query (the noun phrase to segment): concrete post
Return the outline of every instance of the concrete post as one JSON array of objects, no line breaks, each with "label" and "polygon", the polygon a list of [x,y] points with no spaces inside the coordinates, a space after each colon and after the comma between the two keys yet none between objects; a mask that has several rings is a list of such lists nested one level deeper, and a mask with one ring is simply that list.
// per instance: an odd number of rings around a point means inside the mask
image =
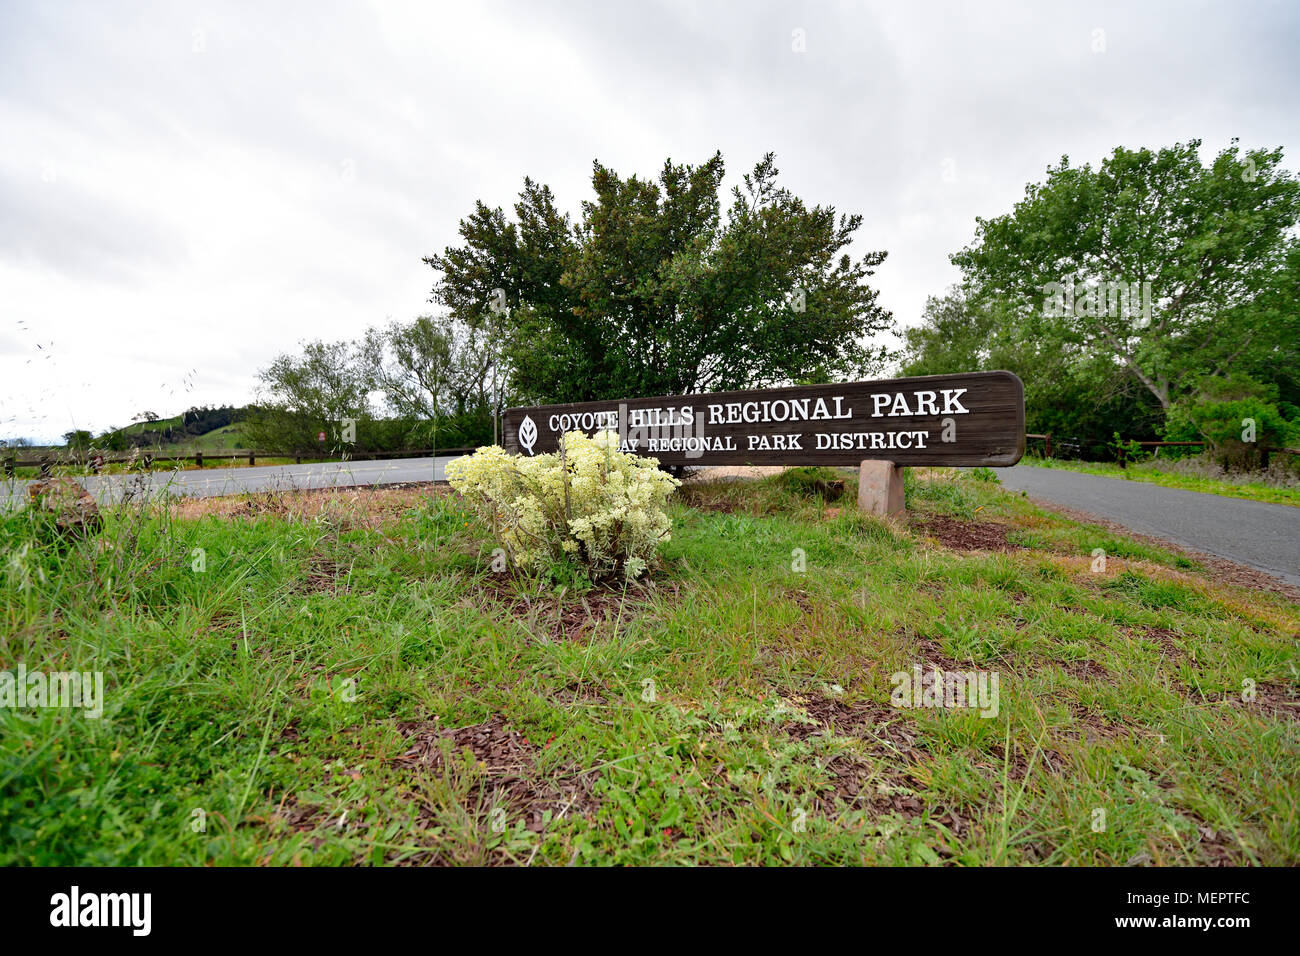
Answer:
[{"label": "concrete post", "polygon": [[890,461],[878,460],[865,460],[860,462],[859,471],[858,505],[862,511],[882,517],[902,519],[905,513],[905,501],[902,468]]}]

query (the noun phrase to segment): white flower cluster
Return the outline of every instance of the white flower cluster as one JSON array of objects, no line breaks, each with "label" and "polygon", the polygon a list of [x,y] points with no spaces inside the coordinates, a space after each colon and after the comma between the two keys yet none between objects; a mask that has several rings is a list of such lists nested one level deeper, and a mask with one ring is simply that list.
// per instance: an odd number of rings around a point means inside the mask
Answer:
[{"label": "white flower cluster", "polygon": [[667,497],[680,482],[658,469],[656,459],[621,453],[617,434],[608,430],[591,437],[575,430],[563,435],[561,452],[530,457],[509,455],[499,446],[482,447],[472,455],[451,461],[446,468],[448,482],[471,502],[480,516],[491,523],[495,536],[518,566],[533,569],[567,558],[582,564],[593,581],[621,574],[630,581],[640,575],[656,561],[658,545],[670,538],[671,522],[665,510]]}]

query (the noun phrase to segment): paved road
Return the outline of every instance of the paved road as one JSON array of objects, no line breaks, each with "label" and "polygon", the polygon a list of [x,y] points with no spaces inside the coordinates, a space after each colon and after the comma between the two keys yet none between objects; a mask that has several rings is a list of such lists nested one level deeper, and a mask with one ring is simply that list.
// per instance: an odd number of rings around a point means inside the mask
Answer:
[{"label": "paved road", "polygon": [[[143,491],[153,496],[167,495],[205,497],[271,490],[311,489],[353,485],[378,485],[436,480],[444,480],[444,467],[453,457],[423,458],[234,468],[220,467],[180,471],[161,471],[139,476],[110,475],[77,479],[102,503],[121,500],[125,489],[143,484]],[[14,482],[10,499],[25,499],[27,481]],[[0,485],[0,499],[9,490],[7,485]]]},{"label": "paved road", "polygon": [[1023,465],[997,471],[1006,489],[1027,491],[1030,496],[1108,518],[1136,531],[1259,569],[1294,585],[1300,585],[1300,507],[1271,504],[1165,487],[1145,482],[1104,477],[1062,470]]}]

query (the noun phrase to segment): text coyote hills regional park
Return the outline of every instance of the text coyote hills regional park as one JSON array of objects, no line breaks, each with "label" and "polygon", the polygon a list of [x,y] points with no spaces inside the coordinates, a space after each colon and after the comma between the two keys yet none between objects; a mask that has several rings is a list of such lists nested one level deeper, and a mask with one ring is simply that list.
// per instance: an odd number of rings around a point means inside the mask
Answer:
[{"label": "text coyote hills regional park", "polygon": [[1016,463],[1024,453],[1024,391],[1020,379],[1010,372],[998,371],[735,392],[639,398],[510,409],[505,414],[504,445],[509,452],[532,455],[555,451],[563,432],[615,430],[624,452],[652,456],[666,464],[851,465],[866,459],[890,460],[901,465],[933,465],[1008,466]]}]

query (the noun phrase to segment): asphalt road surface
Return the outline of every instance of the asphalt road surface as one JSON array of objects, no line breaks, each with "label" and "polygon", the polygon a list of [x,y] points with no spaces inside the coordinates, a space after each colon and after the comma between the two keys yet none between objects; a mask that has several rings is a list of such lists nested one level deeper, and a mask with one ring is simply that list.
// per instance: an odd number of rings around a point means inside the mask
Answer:
[{"label": "asphalt road surface", "polygon": [[[444,480],[444,467],[454,457],[422,458],[233,468],[221,467],[179,471],[158,471],[142,475],[111,475],[76,478],[100,502],[119,502],[128,490],[134,490],[137,496],[189,496],[206,497],[272,490],[285,491],[360,485],[376,485]],[[9,498],[25,500],[28,481],[16,481]]]},{"label": "asphalt road surface", "polygon": [[1166,487],[1145,482],[1090,475],[1064,470],[1021,465],[997,471],[1004,487],[1057,504],[1105,517],[1140,533],[1162,538],[1190,549],[1222,557],[1261,570],[1291,584],[1300,586],[1300,507],[1259,502]]}]

